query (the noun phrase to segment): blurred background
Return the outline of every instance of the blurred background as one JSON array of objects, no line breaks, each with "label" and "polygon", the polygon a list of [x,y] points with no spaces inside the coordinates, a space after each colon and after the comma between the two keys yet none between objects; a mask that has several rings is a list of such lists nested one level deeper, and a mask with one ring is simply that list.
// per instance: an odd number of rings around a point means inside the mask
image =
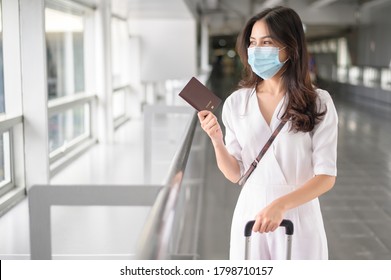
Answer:
[{"label": "blurred background", "polygon": [[[329,243],[330,259],[391,259],[391,121],[391,1],[382,0],[70,0],[0,0],[0,259],[228,259],[231,218],[240,188],[226,180],[217,169],[213,148],[197,123],[194,110],[178,97],[178,93],[193,75],[224,100],[236,89],[241,76],[241,63],[235,49],[238,33],[250,17],[268,7],[284,5],[295,9],[302,19],[310,55],[311,77],[315,86],[328,90],[333,98],[339,117],[338,174],[336,186],[320,199]],[[215,114],[221,117],[221,105]]]}]

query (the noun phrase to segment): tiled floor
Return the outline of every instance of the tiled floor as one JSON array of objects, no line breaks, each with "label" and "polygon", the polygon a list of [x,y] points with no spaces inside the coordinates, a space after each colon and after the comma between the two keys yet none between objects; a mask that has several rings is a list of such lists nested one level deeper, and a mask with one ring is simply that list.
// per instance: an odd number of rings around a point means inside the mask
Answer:
[{"label": "tiled floor", "polygon": [[321,202],[329,241],[330,253],[330,258],[335,259],[391,259],[391,136],[391,116],[389,112],[376,110],[341,99],[337,92],[334,96],[339,118],[338,169],[337,182],[333,190],[322,197]]}]

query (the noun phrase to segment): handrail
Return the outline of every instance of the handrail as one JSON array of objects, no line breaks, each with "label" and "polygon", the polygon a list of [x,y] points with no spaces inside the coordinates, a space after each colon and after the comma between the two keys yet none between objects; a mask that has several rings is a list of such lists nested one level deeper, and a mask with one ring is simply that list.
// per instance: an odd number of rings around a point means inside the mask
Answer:
[{"label": "handrail", "polygon": [[164,185],[157,198],[152,208],[140,237],[136,254],[136,259],[169,259],[168,250],[170,237],[172,234],[172,229],[175,219],[175,210],[178,200],[183,178],[195,131],[197,122],[197,117],[195,113],[187,127],[185,136],[179,148],[176,152],[172,161],[167,178]]}]

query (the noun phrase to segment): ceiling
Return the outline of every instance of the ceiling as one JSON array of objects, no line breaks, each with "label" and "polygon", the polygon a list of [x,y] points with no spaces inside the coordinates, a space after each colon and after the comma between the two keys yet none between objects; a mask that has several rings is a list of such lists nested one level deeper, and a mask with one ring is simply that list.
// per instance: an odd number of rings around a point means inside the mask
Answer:
[{"label": "ceiling", "polygon": [[[111,5],[113,13],[125,18],[195,18],[207,24],[210,36],[217,36],[236,35],[248,19],[253,15],[267,7],[272,7],[278,5],[283,5],[288,6],[296,10],[300,16],[305,27],[307,39],[312,40],[338,36],[347,32],[358,24],[362,24],[366,20],[376,20],[376,15],[368,18],[366,15],[372,9],[384,12],[383,7],[390,10],[391,15],[391,0],[111,0]],[[76,0],[79,2],[98,5],[107,0]]]},{"label": "ceiling", "polygon": [[[183,0],[127,0],[128,6],[128,17],[133,18],[191,18],[192,14],[186,4]],[[122,0],[115,0],[120,1]]]},{"label": "ceiling", "polygon": [[296,10],[300,16],[305,26],[306,35],[309,40],[321,39],[338,35],[348,31],[362,20],[361,15],[365,11],[378,6],[385,5],[391,2],[390,0],[289,0],[184,0],[195,15],[208,24],[211,35],[222,35],[237,34],[248,18],[265,8],[280,5],[288,6]]}]

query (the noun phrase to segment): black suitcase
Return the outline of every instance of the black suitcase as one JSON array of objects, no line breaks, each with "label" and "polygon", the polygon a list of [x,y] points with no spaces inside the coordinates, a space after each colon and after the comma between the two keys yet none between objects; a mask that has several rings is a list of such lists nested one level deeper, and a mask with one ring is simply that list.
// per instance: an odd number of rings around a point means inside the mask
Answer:
[{"label": "black suitcase", "polygon": [[[288,260],[292,259],[291,258],[292,238],[294,230],[294,226],[291,220],[283,219],[280,225],[281,227],[285,227],[285,231],[287,238],[287,244],[286,249],[287,247],[286,258]],[[255,222],[255,220],[254,220],[247,222],[244,233],[245,239],[245,258],[247,261],[250,257],[250,251],[249,249],[251,245],[251,239],[252,229]]]}]

